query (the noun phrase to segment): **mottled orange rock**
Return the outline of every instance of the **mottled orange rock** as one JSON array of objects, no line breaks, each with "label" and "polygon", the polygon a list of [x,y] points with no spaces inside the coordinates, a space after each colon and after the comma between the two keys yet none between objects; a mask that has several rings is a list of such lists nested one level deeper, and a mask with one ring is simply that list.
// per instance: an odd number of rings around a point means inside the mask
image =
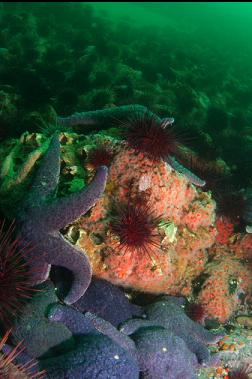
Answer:
[{"label": "mottled orange rock", "polygon": [[[102,199],[93,208],[88,216],[84,216],[77,224],[81,234],[77,243],[88,255],[92,265],[94,275],[119,285],[153,293],[162,293],[184,295],[190,295],[192,288],[192,282],[204,269],[207,258],[206,250],[214,243],[217,232],[214,226],[215,216],[215,203],[209,194],[191,185],[185,177],[171,169],[165,162],[154,162],[133,150],[123,145],[110,167],[106,189]],[[163,221],[172,226],[168,234],[163,227],[157,226],[156,231],[159,242],[156,248],[151,250],[151,254],[142,254],[133,249],[121,249],[119,236],[114,233],[111,227],[111,212],[114,205],[136,200],[145,202],[152,211],[154,216],[160,216]]]},{"label": "mottled orange rock", "polygon": [[234,225],[227,217],[221,216],[219,217],[218,217],[216,221],[216,225],[218,232],[217,239],[215,240],[221,244],[228,244],[229,240],[229,238],[233,235],[234,231]]},{"label": "mottled orange rock", "polygon": [[224,217],[217,218],[218,235],[216,239],[216,243],[209,249],[208,253],[211,258],[210,262],[206,265],[204,274],[209,277],[204,283],[200,291],[197,299],[205,308],[209,317],[217,319],[222,322],[227,321],[235,312],[241,303],[241,296],[247,302],[251,302],[252,290],[252,275],[251,277],[252,267],[251,261],[252,255],[252,235],[243,233],[234,233],[231,221]]},{"label": "mottled orange rock", "polygon": [[228,248],[220,245],[219,247],[215,246],[218,251],[214,260],[206,266],[205,274],[210,275],[204,283],[199,294],[197,301],[205,307],[208,317],[217,319],[221,322],[227,321],[235,311],[239,305],[240,301],[239,296],[243,294],[248,296],[248,294],[251,296],[252,285],[251,266],[241,261],[233,254],[232,254]]}]

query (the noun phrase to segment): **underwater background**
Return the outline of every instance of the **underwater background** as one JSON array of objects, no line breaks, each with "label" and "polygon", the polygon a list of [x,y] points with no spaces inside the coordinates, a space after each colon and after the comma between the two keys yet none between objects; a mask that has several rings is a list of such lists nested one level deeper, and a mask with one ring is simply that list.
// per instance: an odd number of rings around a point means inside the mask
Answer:
[{"label": "underwater background", "polygon": [[252,4],[244,2],[162,2],[67,2],[63,3],[1,2],[0,7],[0,332],[0,379],[28,378],[75,379],[249,379],[252,375],[252,46]]}]

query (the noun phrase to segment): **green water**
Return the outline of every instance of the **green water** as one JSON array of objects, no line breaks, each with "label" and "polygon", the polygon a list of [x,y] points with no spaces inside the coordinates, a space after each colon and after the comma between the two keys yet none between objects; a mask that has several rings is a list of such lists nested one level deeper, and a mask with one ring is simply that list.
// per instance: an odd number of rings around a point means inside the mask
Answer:
[{"label": "green water", "polygon": [[[19,134],[25,128],[33,131],[37,127],[32,120],[28,123],[23,121],[29,112],[40,111],[41,107],[52,106],[59,115],[67,116],[77,111],[100,109],[106,106],[137,103],[146,106],[160,116],[174,117],[179,129],[190,129],[193,138],[192,147],[208,157],[225,159],[234,172],[235,180],[242,188],[250,183],[251,162],[252,94],[251,40],[252,34],[252,3],[164,2],[155,2],[55,3],[15,3],[1,3],[0,13],[1,17],[0,47],[1,56],[0,75],[3,94],[3,103],[13,104],[13,112],[9,109],[2,113],[3,123],[9,126],[1,131],[3,135]],[[9,97],[8,91],[16,94],[16,104]],[[16,116],[20,120],[17,127]]]},{"label": "green water", "polygon": [[[198,40],[206,44],[219,43],[223,44],[222,48],[227,44],[234,48],[240,46],[237,53],[243,48],[251,50],[251,45],[250,40],[252,31],[251,30],[252,4],[245,2],[218,2],[214,3],[204,2],[158,2],[112,3],[108,2],[102,3],[94,2],[93,5],[98,13],[103,14],[107,13],[113,22],[121,18],[129,18],[134,22],[136,26],[150,26],[158,28],[164,28],[167,26],[172,25],[190,33],[194,31],[198,33]],[[204,35],[204,41],[201,34],[207,32],[208,36]]]},{"label": "green water", "polygon": [[[209,313],[208,328],[222,327],[244,346],[251,340],[251,292],[248,284],[251,276],[252,182],[252,3],[240,2],[163,2],[59,2],[1,2],[0,7],[0,218],[14,219],[33,182],[33,174],[42,165],[43,174],[35,184],[42,198],[24,207],[23,212],[38,221],[36,204],[42,204],[40,210],[55,197],[73,196],[93,179],[95,171],[102,165],[108,166],[113,173],[103,194],[105,201],[97,204],[78,220],[60,230],[45,231],[47,240],[59,232],[72,243],[83,242],[82,250],[94,255],[101,267],[99,274],[117,285],[127,288],[122,297],[143,306],[157,299],[156,294],[165,290],[167,294],[186,295],[188,302],[199,301],[201,291],[206,291],[206,306]],[[54,287],[63,292],[71,287],[71,259],[66,271],[53,267],[50,278],[54,281],[50,290],[55,298]],[[117,310],[117,304],[108,289],[103,295],[97,292],[89,302],[93,306],[98,298],[106,312]],[[114,240],[119,241],[127,253],[128,244],[139,260],[130,259],[123,269],[113,266],[114,252],[118,266],[125,260],[114,246]],[[53,169],[43,169],[41,156],[48,150],[53,158]],[[125,277],[140,260],[135,282],[123,282]],[[0,264],[0,302],[7,298],[1,281],[5,274]],[[224,379],[213,371],[207,373],[203,371],[200,379]],[[44,184],[49,180],[55,184],[44,202]],[[0,252],[7,260],[3,247],[4,231],[0,220]],[[158,222],[152,218],[162,206],[167,213]],[[150,111],[134,118],[133,111],[144,107]],[[149,247],[157,248],[158,264],[149,252]],[[31,317],[31,326],[23,325],[28,334],[37,324]],[[33,334],[30,342],[43,350],[44,342],[39,344]],[[245,348],[244,358],[251,358],[251,344]],[[213,296],[206,283],[221,290]],[[243,315],[241,322],[249,328],[239,328],[237,315]],[[159,286],[159,279],[162,274],[168,281]],[[150,291],[151,284],[158,286],[155,295]],[[227,357],[223,365],[233,365],[232,359]],[[158,144],[152,144],[156,130]],[[142,280],[143,275],[149,275],[150,282]],[[144,262],[146,250],[151,261]],[[153,210],[145,201],[151,198]],[[58,347],[47,354],[58,354]],[[238,349],[236,359],[242,361],[241,356]],[[173,204],[167,206],[165,195]],[[86,116],[90,123],[81,123]],[[107,295],[112,304],[107,307]],[[38,226],[33,234],[36,241]],[[60,147],[56,131],[60,133]],[[68,203],[63,212],[72,207]],[[51,146],[49,138],[55,136]],[[0,303],[0,319],[3,312]],[[4,328],[0,320],[0,331]],[[45,168],[49,166],[47,157]],[[135,191],[131,199],[132,187]]]}]

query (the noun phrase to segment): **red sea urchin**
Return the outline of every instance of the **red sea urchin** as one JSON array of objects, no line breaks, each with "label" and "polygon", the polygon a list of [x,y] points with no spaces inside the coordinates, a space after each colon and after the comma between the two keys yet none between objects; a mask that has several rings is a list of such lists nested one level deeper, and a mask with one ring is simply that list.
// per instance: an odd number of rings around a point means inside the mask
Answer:
[{"label": "red sea urchin", "polygon": [[173,126],[160,122],[157,117],[147,112],[143,113],[133,111],[131,116],[120,125],[125,129],[122,134],[128,144],[136,150],[145,154],[154,161],[159,161],[160,159],[164,159],[169,155],[174,155],[178,151],[179,143],[173,127]]},{"label": "red sea urchin", "polygon": [[147,205],[141,204],[136,204],[132,201],[116,207],[114,216],[112,216],[111,227],[113,233],[119,237],[120,241],[120,248],[124,251],[135,251],[140,254],[146,254],[150,257],[154,251],[159,245],[159,235],[157,229],[157,227],[160,221],[160,217],[155,217]]},{"label": "red sea urchin", "polygon": [[233,191],[228,189],[223,189],[222,193],[217,194],[216,198],[217,204],[217,212],[218,214],[226,216],[232,222],[236,224],[240,222],[246,210],[246,201],[244,196],[242,192]]},{"label": "red sea urchin", "polygon": [[16,364],[15,361],[18,357],[25,349],[21,342],[14,348],[6,354],[1,353],[2,350],[9,337],[11,330],[8,330],[0,341],[0,379],[40,379],[44,378],[45,370],[35,373],[31,373],[32,369],[36,363],[32,360],[29,361],[23,364]]},{"label": "red sea urchin", "polygon": [[250,364],[245,363],[239,367],[230,371],[229,374],[229,379],[249,379],[252,377],[250,376],[252,373],[252,369]]},{"label": "red sea urchin", "polygon": [[29,282],[30,277],[29,270],[27,263],[24,261],[23,256],[25,252],[29,253],[30,249],[27,245],[27,250],[21,246],[21,240],[13,237],[14,231],[13,223],[7,228],[4,221],[0,221],[0,322],[5,326],[9,326],[14,316],[20,312],[21,307],[25,300],[31,297],[33,290]]},{"label": "red sea urchin", "polygon": [[108,148],[108,147],[101,145],[94,149],[89,152],[87,160],[88,165],[92,167],[90,168],[97,169],[101,166],[105,166],[109,167],[113,158],[114,154],[113,151]]},{"label": "red sea urchin", "polygon": [[204,324],[205,320],[205,319],[207,316],[207,315],[206,311],[203,305],[195,303],[190,303],[187,307],[186,312],[187,314],[192,320],[201,324]]}]

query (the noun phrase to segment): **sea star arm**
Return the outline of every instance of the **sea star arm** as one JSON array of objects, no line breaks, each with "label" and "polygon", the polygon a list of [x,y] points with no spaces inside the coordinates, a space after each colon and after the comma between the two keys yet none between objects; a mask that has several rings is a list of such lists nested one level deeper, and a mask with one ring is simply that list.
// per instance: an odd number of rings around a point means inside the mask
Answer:
[{"label": "sea star arm", "polygon": [[94,178],[90,184],[82,190],[74,193],[64,198],[57,199],[51,203],[44,205],[40,217],[40,219],[43,223],[46,229],[51,230],[57,230],[61,229],[65,227],[85,213],[95,204],[103,192],[106,184],[107,174],[107,167],[102,166],[98,169]]},{"label": "sea star arm", "polygon": [[95,326],[94,328],[93,323],[80,312],[71,307],[62,305],[57,303],[51,306],[47,315],[48,319],[53,322],[58,322],[62,323],[69,329],[71,333],[75,335],[80,334],[85,334],[96,331]]},{"label": "sea star arm", "polygon": [[134,333],[140,328],[144,327],[159,326],[159,324],[158,323],[153,321],[135,318],[133,319],[131,319],[122,324],[119,329],[123,334],[130,335]]},{"label": "sea star arm", "polygon": [[[103,128],[107,126],[112,127],[111,123],[125,119],[126,119],[135,112],[140,113],[144,113],[149,112],[147,113],[154,116],[155,115],[144,106],[136,104],[131,105],[121,106],[106,109],[77,113],[67,117],[57,117],[57,126],[63,126],[88,125],[92,125],[100,127],[98,128]],[[156,116],[157,119],[161,120]]]},{"label": "sea star arm", "polygon": [[202,179],[197,176],[188,169],[181,164],[176,160],[174,156],[169,156],[166,158],[166,162],[176,171],[177,171],[182,174],[185,175],[189,182],[197,186],[201,187],[205,186],[206,182]]},{"label": "sea star arm", "polygon": [[83,295],[90,283],[92,273],[90,264],[86,255],[63,238],[59,230],[65,227],[85,213],[93,206],[103,192],[106,183],[107,175],[107,168],[103,166],[99,168],[92,182],[84,189],[59,200],[52,200],[51,197],[58,183],[60,167],[60,147],[58,135],[56,133],[52,138],[48,150],[41,162],[30,191],[25,202],[22,205],[19,217],[20,230],[20,234],[25,244],[29,243],[33,248],[28,257],[25,257],[32,268],[33,274],[32,283],[37,284],[43,282],[48,278],[51,265],[63,266],[73,272],[74,278],[71,289],[65,300],[66,304],[71,304],[75,302]]},{"label": "sea star arm", "polygon": [[48,196],[51,196],[54,192],[57,186],[59,178],[60,170],[60,147],[59,138],[57,133],[55,133],[51,140],[49,147],[47,151],[41,160],[39,168],[36,173],[34,180],[26,201],[25,202],[25,206],[38,206],[42,204]]},{"label": "sea star arm", "polygon": [[49,321],[61,322],[74,334],[84,334],[92,332],[97,331],[105,335],[118,344],[123,348],[129,351],[135,351],[135,345],[133,341],[127,336],[119,331],[111,324],[107,321],[95,315],[90,312],[87,312],[84,314],[70,307],[61,305],[60,304],[56,304],[51,307],[48,314]]},{"label": "sea star arm", "polygon": [[59,232],[57,236],[51,236],[45,243],[44,250],[46,249],[47,258],[48,263],[58,266],[64,267],[68,269],[72,272],[74,278],[72,284],[71,288],[64,300],[65,304],[70,304],[74,303],[84,294],[90,283],[92,275],[92,272],[89,260],[85,253],[81,251],[64,239],[62,235]]},{"label": "sea star arm", "polygon": [[203,328],[203,326],[190,319],[185,313],[183,308],[175,302],[173,297],[166,297],[161,300],[149,305],[145,308],[147,319],[169,330],[184,340],[188,347],[197,357],[199,364],[203,364],[212,365],[213,360],[217,357],[212,358],[207,348],[206,344],[214,343],[221,339],[224,335],[223,333],[213,333]]},{"label": "sea star arm", "polygon": [[107,321],[94,314],[90,312],[86,312],[85,317],[91,321],[96,329],[103,334],[107,336],[116,343],[126,350],[129,351],[133,352],[135,349],[135,343],[126,335],[117,330],[114,326]]}]

